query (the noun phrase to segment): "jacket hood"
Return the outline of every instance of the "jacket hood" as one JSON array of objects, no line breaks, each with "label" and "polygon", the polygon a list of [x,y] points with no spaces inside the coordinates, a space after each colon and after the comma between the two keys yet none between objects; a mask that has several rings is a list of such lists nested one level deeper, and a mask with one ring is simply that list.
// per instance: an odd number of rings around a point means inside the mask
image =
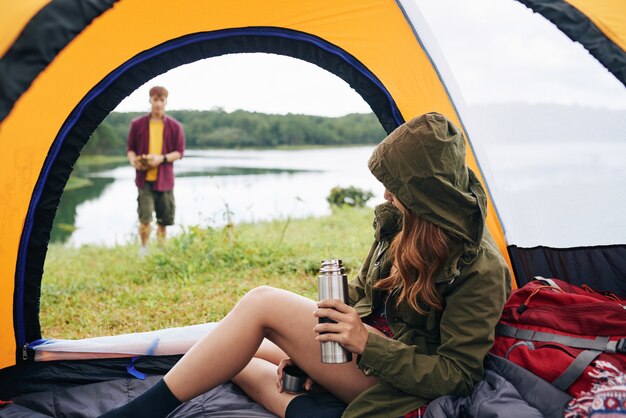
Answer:
[{"label": "jacket hood", "polygon": [[466,166],[465,159],[466,154],[464,137],[459,129],[443,115],[436,113],[428,113],[406,122],[391,133],[376,147],[368,163],[371,172],[403,205],[411,210],[413,214],[440,227],[462,239],[465,244],[465,252],[475,256],[483,237],[487,201],[485,191],[474,173]]}]

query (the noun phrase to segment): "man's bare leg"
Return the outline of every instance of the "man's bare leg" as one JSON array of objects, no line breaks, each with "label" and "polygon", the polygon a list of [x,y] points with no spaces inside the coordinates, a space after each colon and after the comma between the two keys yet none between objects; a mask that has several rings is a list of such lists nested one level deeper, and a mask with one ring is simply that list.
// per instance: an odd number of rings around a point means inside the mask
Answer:
[{"label": "man's bare leg", "polygon": [[143,224],[145,223],[140,223],[139,229],[139,233],[142,247],[146,247],[148,243],[151,233],[151,223]]},{"label": "man's bare leg", "polygon": [[166,227],[165,225],[157,224],[157,242],[162,245],[166,240]]}]

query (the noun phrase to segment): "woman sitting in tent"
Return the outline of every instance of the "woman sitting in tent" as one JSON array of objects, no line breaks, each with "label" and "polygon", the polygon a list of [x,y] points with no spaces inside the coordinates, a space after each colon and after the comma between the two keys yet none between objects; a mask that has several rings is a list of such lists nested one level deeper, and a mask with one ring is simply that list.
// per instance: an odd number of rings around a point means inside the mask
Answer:
[{"label": "woman sitting in tent", "polygon": [[[277,381],[285,364],[295,363],[314,381],[348,405],[343,416],[402,416],[421,407],[431,399],[447,394],[466,395],[483,376],[483,360],[492,345],[495,326],[510,290],[510,273],[485,226],[486,200],[485,192],[475,175],[465,164],[465,142],[460,130],[441,114],[430,113],[411,120],[395,130],[376,148],[369,162],[369,169],[385,187],[386,203],[375,208],[375,242],[358,275],[350,284],[350,305],[334,300],[316,302],[287,291],[261,286],[247,293],[214,330],[191,348],[160,382],[135,400],[109,413],[104,417],[165,417],[180,404],[231,379],[252,398],[278,416],[340,416],[345,405],[319,414],[310,394],[293,395],[285,392]],[[353,362],[329,365],[319,362],[321,341],[336,341],[355,355]],[[337,323],[318,323],[318,317],[328,317]]]}]

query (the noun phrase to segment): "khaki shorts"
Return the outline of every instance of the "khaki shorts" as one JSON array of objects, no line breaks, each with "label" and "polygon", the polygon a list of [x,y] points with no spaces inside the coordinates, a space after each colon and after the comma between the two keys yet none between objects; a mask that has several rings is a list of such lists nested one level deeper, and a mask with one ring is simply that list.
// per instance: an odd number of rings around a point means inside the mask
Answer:
[{"label": "khaki shorts", "polygon": [[153,190],[154,182],[145,182],[144,187],[138,189],[138,199],[137,197],[138,206],[137,210],[140,222],[143,224],[151,223],[153,218],[153,212],[156,212],[156,217],[158,225],[173,225],[175,213],[175,203],[173,190],[163,192]]}]

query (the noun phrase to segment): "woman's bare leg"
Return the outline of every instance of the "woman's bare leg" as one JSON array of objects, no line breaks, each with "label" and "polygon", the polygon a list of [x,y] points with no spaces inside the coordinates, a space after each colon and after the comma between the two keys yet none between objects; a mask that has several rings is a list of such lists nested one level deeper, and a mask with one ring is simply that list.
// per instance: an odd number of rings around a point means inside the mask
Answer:
[{"label": "woman's bare leg", "polygon": [[261,345],[257,351],[254,355],[255,358],[259,358],[267,361],[276,365],[278,365],[282,359],[289,357],[286,353],[268,339],[264,339]]},{"label": "woman's bare leg", "polygon": [[317,320],[311,315],[317,306],[314,301],[287,291],[266,287],[260,287],[248,293],[209,335],[200,340],[172,369],[164,379],[173,394],[181,401],[186,401],[234,377],[249,363],[265,337],[269,339],[279,347],[315,381],[346,402],[350,401],[363,391],[376,383],[376,378],[364,376],[352,363],[329,365],[320,363],[320,345],[315,339],[316,334],[313,330]]},{"label": "woman's bare leg", "polygon": [[236,376],[231,380],[236,384],[252,399],[276,415],[284,417],[287,406],[297,395],[291,394],[284,392],[279,392],[275,384],[277,373],[277,365],[271,362],[258,358],[253,358],[247,366]]},{"label": "woman's bare leg", "polygon": [[[255,401],[276,415],[284,417],[288,405],[297,395],[278,391],[276,384],[278,365],[282,359],[289,357],[280,348],[267,339],[264,339],[259,349],[255,354],[255,356],[241,372],[231,380],[236,384],[250,397]],[[384,335],[379,331],[366,324],[365,326],[369,331]]]}]

